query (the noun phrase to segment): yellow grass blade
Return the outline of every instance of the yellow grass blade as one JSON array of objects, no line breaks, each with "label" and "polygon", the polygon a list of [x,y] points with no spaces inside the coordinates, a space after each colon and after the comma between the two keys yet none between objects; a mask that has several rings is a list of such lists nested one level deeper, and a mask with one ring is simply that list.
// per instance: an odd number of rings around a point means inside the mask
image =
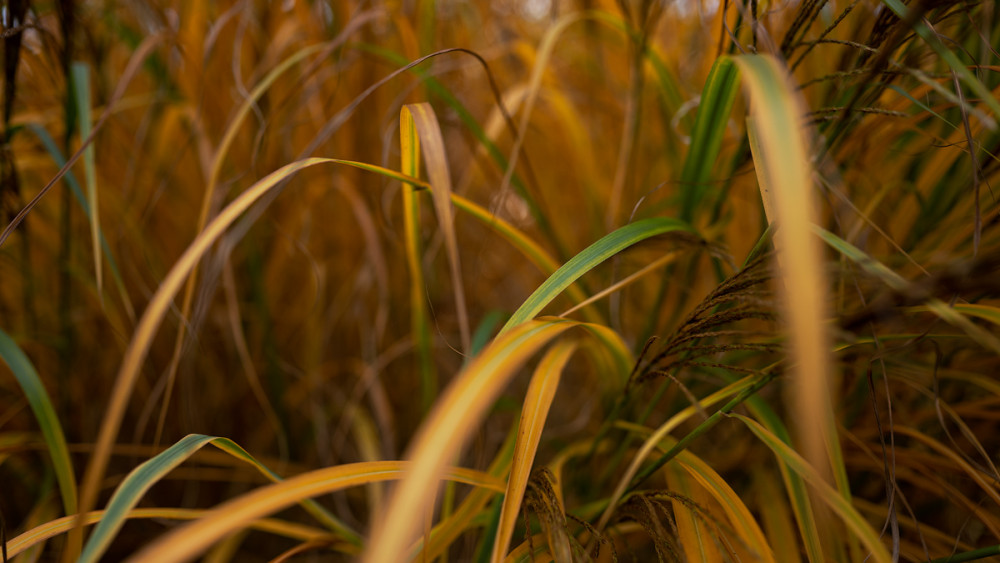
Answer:
[{"label": "yellow grass blade", "polygon": [[[134,562],[153,563],[179,561],[192,558],[229,534],[243,528],[250,522],[309,498],[350,487],[376,482],[404,478],[413,471],[413,466],[407,462],[393,461],[380,461],[349,464],[315,470],[278,483],[259,488],[216,507],[205,516],[162,537],[128,560]],[[484,473],[462,468],[442,468],[441,478],[498,491],[504,490],[502,482]]]},{"label": "yellow grass blade", "polygon": [[[37,545],[72,529],[77,519],[77,515],[71,515],[46,522],[27,531],[12,539],[8,544],[8,556],[13,557]],[[264,518],[251,521],[246,525],[250,528],[304,542],[322,539],[334,539],[329,531],[283,520]],[[133,508],[127,515],[128,519],[150,519],[197,520],[207,515],[211,511],[203,509],[165,508]],[[101,521],[106,513],[103,509],[87,513],[83,518],[83,525],[89,526]],[[348,542],[336,543],[336,550],[355,555],[359,548]]]},{"label": "yellow grass blade", "polygon": [[431,106],[426,103],[405,105],[400,112],[410,114],[410,120],[401,120],[401,129],[404,121],[412,121],[418,133],[422,146],[419,152],[423,154],[432,188],[432,195],[448,257],[462,343],[462,350],[467,352],[470,348],[470,331],[456,234],[451,199],[452,189],[443,140],[438,122]]},{"label": "yellow grass blade", "polygon": [[535,371],[525,397],[518,429],[518,437],[515,447],[513,462],[501,511],[500,524],[493,550],[492,559],[494,563],[501,562],[513,535],[523,497],[548,413],[561,377],[563,369],[576,348],[576,343],[571,341],[563,341],[552,347],[542,359]]},{"label": "yellow grass blade", "polygon": [[869,550],[870,562],[885,563],[891,561],[888,551],[881,541],[878,534],[856,510],[851,504],[850,499],[846,499],[829,485],[821,474],[799,454],[772,433],[750,418],[736,414],[729,415],[743,422],[763,442],[768,446],[777,457],[787,464],[790,469],[801,476],[812,486],[818,497],[840,517],[848,529]]},{"label": "yellow grass blade", "polygon": [[[457,537],[474,525],[475,517],[481,514],[488,501],[499,495],[485,488],[478,488],[470,492],[452,514],[446,517],[433,528],[429,541],[425,546],[423,536],[412,546],[407,559],[411,561],[424,560],[434,560],[446,552]],[[502,480],[508,475],[512,463],[516,432],[512,431],[489,467],[488,474]]]},{"label": "yellow grass blade", "polygon": [[826,301],[821,250],[811,231],[815,211],[812,195],[809,144],[801,123],[804,107],[787,77],[787,72],[776,59],[762,56],[749,56],[735,58],[751,102],[752,122],[748,124],[756,149],[753,154],[763,198],[769,201],[773,216],[769,220],[779,225],[774,239],[779,255],[785,313],[792,353],[795,387],[793,407],[796,411],[807,459],[824,474],[829,474],[833,448],[838,449],[832,406],[828,336],[825,331]]},{"label": "yellow grass blade", "polygon": [[410,472],[397,488],[388,505],[378,512],[383,516],[375,522],[364,560],[373,563],[401,560],[406,549],[417,536],[419,519],[415,518],[434,498],[445,460],[452,459],[475,429],[505,385],[517,372],[521,365],[544,345],[576,324],[570,321],[548,320],[523,323],[496,340],[469,364],[442,395],[415,438],[407,457],[413,461]]},{"label": "yellow grass blade", "polygon": [[[688,561],[692,563],[720,563],[724,560],[717,544],[719,532],[713,533],[708,514],[701,513],[706,509],[704,491],[691,481],[690,477],[675,460],[664,467],[668,491],[684,498],[687,502],[679,498],[671,498],[674,519],[677,527],[677,540]],[[697,506],[690,506],[692,500]]]},{"label": "yellow grass blade", "polygon": [[[738,65],[751,105],[747,126],[754,161],[765,209],[770,209],[768,221],[777,227],[774,238],[781,283],[782,307],[790,348],[793,389],[788,398],[799,428],[799,440],[807,458],[820,473],[833,482],[846,500],[851,496],[841,451],[833,407],[836,400],[829,354],[831,338],[827,332],[826,281],[823,272],[822,248],[812,235],[815,212],[808,136],[803,121],[805,107],[783,66],[773,56],[739,56],[733,61]],[[834,539],[829,545],[836,551],[842,544]]]},{"label": "yellow grass blade", "polygon": [[143,361],[151,345],[157,329],[165,316],[181,286],[201,258],[210,247],[241,214],[268,191],[300,170],[323,163],[334,162],[329,159],[312,158],[296,162],[285,166],[261,180],[245,191],[220,213],[196,238],[180,258],[162,282],[153,296],[137,326],[132,340],[124,356],[103,420],[93,453],[90,458],[81,489],[80,510],[85,513],[93,508],[103,475]]},{"label": "yellow grass blade", "polygon": [[[437,390],[437,378],[431,356],[432,336],[425,294],[425,281],[423,272],[420,227],[420,201],[412,185],[404,184],[402,197],[403,205],[405,253],[409,275],[410,325],[417,351],[421,380],[421,402],[424,410],[429,409]],[[400,111],[400,127],[401,171],[412,177],[420,177],[420,152],[421,146],[412,113]]]},{"label": "yellow grass blade", "polygon": [[[89,220],[96,284],[98,297],[103,306],[103,282],[102,251],[100,237],[101,229],[94,143],[90,143],[84,150],[84,175],[86,184],[88,205],[90,212]],[[76,98],[78,122],[81,138],[85,139],[90,137],[92,124],[89,70],[87,64],[77,62],[72,65],[72,76]]]},{"label": "yellow grass blade", "polygon": [[746,561],[771,562],[775,561],[769,541],[747,506],[736,492],[708,463],[688,451],[684,451],[677,457],[677,462],[710,497],[717,502],[722,512],[717,516],[726,518],[739,538],[729,546],[739,554],[739,559]]},{"label": "yellow grass blade", "polygon": [[[620,479],[596,527],[599,531],[604,529],[625,493],[629,485],[645,461],[662,440],[685,421],[729,397],[736,394],[752,385],[754,381],[754,376],[748,376],[702,399],[698,404],[687,407],[676,414],[652,433],[645,441]],[[632,424],[618,423],[643,434],[649,431],[646,427]]]}]

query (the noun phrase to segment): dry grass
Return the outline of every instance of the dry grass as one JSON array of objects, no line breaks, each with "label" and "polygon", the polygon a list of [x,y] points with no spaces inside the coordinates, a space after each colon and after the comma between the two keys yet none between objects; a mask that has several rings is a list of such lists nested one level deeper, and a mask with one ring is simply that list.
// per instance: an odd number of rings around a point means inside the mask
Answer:
[{"label": "dry grass", "polygon": [[1000,211],[992,187],[1000,174],[998,15],[994,1],[507,0],[499,2],[408,1],[26,2],[5,3],[0,214],[0,516],[5,560],[292,561],[615,561],[971,561],[1000,555],[1000,474],[997,470],[1000,336]]}]

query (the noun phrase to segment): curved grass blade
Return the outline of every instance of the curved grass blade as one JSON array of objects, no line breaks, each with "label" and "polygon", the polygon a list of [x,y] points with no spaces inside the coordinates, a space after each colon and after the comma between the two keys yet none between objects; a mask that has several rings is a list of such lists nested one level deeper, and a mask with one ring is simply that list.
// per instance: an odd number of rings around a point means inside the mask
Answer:
[{"label": "curved grass blade", "polygon": [[[509,165],[507,158],[469,110],[458,98],[439,81],[421,69],[414,67],[413,72],[419,76],[430,92],[442,100],[449,106],[488,153],[501,171],[508,169]],[[561,247],[551,227],[549,218],[541,209],[529,191],[523,179],[516,171],[512,173],[511,184],[516,194],[524,200],[532,217],[543,234],[549,237],[557,248]],[[378,45],[360,44],[359,47],[364,51],[369,52],[391,63],[402,66],[411,62],[402,55]],[[497,96],[497,103],[503,101]]]},{"label": "curved grass blade", "polygon": [[[161,537],[128,560],[132,562],[155,563],[186,560],[194,557],[227,535],[246,527],[249,522],[315,496],[369,483],[406,478],[414,469],[410,463],[399,461],[380,461],[355,463],[319,469],[276,483],[259,488],[218,506],[203,517]],[[496,491],[503,491],[502,481],[479,471],[453,467],[442,469],[441,478]]]},{"label": "curved grass blade", "polygon": [[437,119],[431,106],[426,103],[405,105],[400,112],[409,114],[410,118],[406,120],[401,119],[401,135],[409,135],[402,131],[404,121],[416,127],[422,147],[418,154],[422,153],[427,166],[427,171],[432,187],[432,195],[448,257],[462,344],[462,352],[468,352],[470,345],[470,330],[456,234],[451,199],[452,187],[443,140]]},{"label": "curved grass blade", "polygon": [[[704,491],[694,483],[677,461],[665,465],[663,469],[667,487],[673,496],[670,500],[677,534],[676,540],[685,556],[685,561],[692,563],[723,563],[723,558],[719,548],[719,539],[713,536],[711,529],[710,509],[706,505]],[[717,537],[722,533],[716,532]]]},{"label": "curved grass blade", "polygon": [[364,560],[372,563],[401,560],[406,549],[417,535],[418,521],[413,515],[420,514],[433,499],[445,460],[452,459],[475,429],[508,381],[515,375],[522,364],[543,346],[576,324],[571,321],[554,319],[525,323],[499,337],[466,367],[443,394],[415,437],[408,456],[413,462],[409,475],[400,483],[388,505],[380,511],[383,517],[375,522]]},{"label": "curved grass blade", "polygon": [[101,481],[115,440],[120,428],[128,402],[134,388],[140,369],[159,326],[172,304],[174,298],[201,258],[235,220],[254,203],[270,190],[301,170],[318,164],[336,162],[329,159],[311,158],[288,164],[259,181],[242,193],[213,219],[184,252],[164,279],[151,299],[136,328],[131,342],[124,355],[100,429],[94,450],[88,463],[81,491],[80,511],[87,512],[94,506]]},{"label": "curved grass blade", "polygon": [[746,505],[728,483],[706,462],[688,451],[684,451],[678,457],[677,462],[707,493],[719,503],[726,517],[732,525],[741,542],[734,546],[738,552],[746,556],[738,559],[765,562],[775,562],[775,557],[766,537]]},{"label": "curved grass blade", "polygon": [[562,341],[553,346],[545,355],[536,369],[526,394],[518,428],[518,437],[515,447],[513,462],[501,511],[499,528],[495,542],[491,561],[495,563],[501,562],[513,535],[523,497],[548,413],[560,380],[563,369],[578,345],[571,341]]},{"label": "curved grass blade", "polygon": [[[37,545],[70,530],[75,524],[76,514],[52,520],[33,528],[14,538],[9,542],[10,556],[16,556]],[[247,527],[295,540],[305,542],[323,539],[334,540],[329,531],[310,527],[301,524],[274,519],[261,519],[248,522]],[[202,509],[167,508],[134,508],[127,513],[127,519],[151,519],[196,520],[205,516],[210,511]],[[84,525],[88,526],[100,522],[105,516],[106,510],[88,512],[83,518]],[[335,549],[355,556],[359,549],[353,544],[345,542],[336,545]]]},{"label": "curved grass blade", "polygon": [[871,560],[880,563],[888,563],[892,559],[881,541],[876,530],[872,529],[865,518],[855,510],[851,503],[830,486],[825,480],[811,465],[789,446],[754,420],[738,414],[729,415],[741,421],[792,470],[808,482],[819,497],[840,517],[847,527],[864,545],[870,552]]},{"label": "curved grass blade", "polygon": [[0,329],[0,357],[9,367],[22,390],[38,423],[53,463],[65,514],[73,514],[77,512],[77,484],[64,435],[59,421],[48,394],[36,371],[28,358],[16,343],[4,331]]},{"label": "curved grass blade", "polygon": [[693,233],[691,227],[685,222],[671,218],[658,217],[638,221],[624,226],[605,236],[569,260],[536,289],[515,312],[500,331],[501,335],[538,315],[546,305],[554,299],[572,283],[601,263],[630,246],[647,239],[662,234],[681,231]]},{"label": "curved grass blade", "polygon": [[[166,450],[148,460],[130,472],[119,486],[109,501],[103,516],[88,541],[78,561],[85,563],[100,560],[110,543],[129,517],[131,511],[151,487],[168,473],[208,443],[213,443],[224,451],[256,467],[267,477],[273,481],[281,481],[278,476],[257,461],[238,445],[228,439],[204,435],[192,434],[185,437]],[[344,539],[359,546],[361,537],[329,515],[317,504],[310,502],[305,507]]]},{"label": "curved grass blade", "polygon": [[[619,503],[633,482],[642,482],[634,479],[637,475],[644,478],[664,465],[680,451],[676,446],[658,459],[652,466],[640,473],[641,466],[662,440],[685,421],[730,396],[736,395],[736,399],[740,399],[761,382],[762,377],[748,376],[700,400],[698,406],[692,405],[678,412],[648,437],[634,457],[632,462],[622,476],[600,518],[596,528],[600,531],[607,525]],[[627,427],[638,432],[647,433],[647,427],[628,424]],[[718,422],[722,415],[714,416],[699,427]],[[726,406],[735,407],[736,400],[732,400]],[[685,447],[686,438],[677,443]],[[697,428],[689,436],[698,432]]]}]

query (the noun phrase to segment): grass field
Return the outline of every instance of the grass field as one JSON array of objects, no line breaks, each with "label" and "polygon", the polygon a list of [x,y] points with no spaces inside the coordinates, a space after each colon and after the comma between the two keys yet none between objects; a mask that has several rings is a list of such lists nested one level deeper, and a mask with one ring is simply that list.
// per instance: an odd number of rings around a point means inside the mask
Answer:
[{"label": "grass field", "polygon": [[1000,16],[994,1],[884,0],[401,0],[10,1],[0,7],[4,68],[0,163],[0,538],[10,561],[590,561],[961,562],[1000,557],[1000,208],[994,186],[1000,178]]}]

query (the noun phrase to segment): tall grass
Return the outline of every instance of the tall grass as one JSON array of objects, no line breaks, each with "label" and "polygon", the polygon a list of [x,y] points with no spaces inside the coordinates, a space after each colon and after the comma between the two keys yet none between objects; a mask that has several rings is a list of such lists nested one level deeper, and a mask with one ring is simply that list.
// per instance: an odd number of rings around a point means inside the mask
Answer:
[{"label": "tall grass", "polygon": [[1000,239],[993,185],[1000,175],[998,23],[995,2],[618,0],[163,2],[9,2],[3,10],[4,110],[0,180],[0,533],[4,560],[265,561],[974,561],[1000,556],[1000,474],[997,470],[1000,336]]}]

